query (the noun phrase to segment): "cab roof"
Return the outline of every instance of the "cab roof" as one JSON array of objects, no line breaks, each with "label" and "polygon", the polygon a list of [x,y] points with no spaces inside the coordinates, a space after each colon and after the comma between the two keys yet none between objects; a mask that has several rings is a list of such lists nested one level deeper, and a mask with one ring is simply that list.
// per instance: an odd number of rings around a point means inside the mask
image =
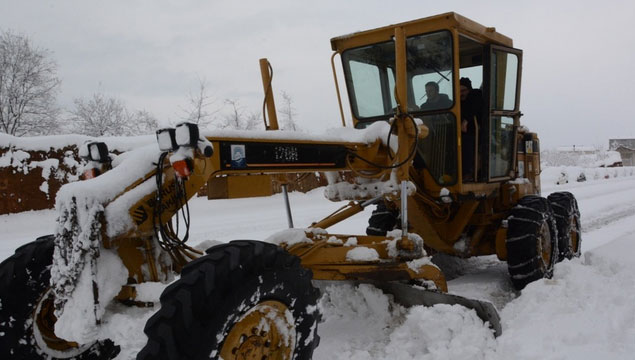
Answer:
[{"label": "cab roof", "polygon": [[407,36],[425,33],[445,29],[450,29],[455,28],[462,34],[466,35],[480,42],[485,43],[500,45],[508,47],[513,47],[513,43],[512,39],[498,32],[492,27],[486,27],[461,15],[454,12],[450,12],[442,14],[410,21],[386,26],[374,29],[357,32],[350,34],[336,37],[331,39],[331,44],[334,51],[341,52],[347,49],[390,40],[394,34],[394,29],[401,26]]}]

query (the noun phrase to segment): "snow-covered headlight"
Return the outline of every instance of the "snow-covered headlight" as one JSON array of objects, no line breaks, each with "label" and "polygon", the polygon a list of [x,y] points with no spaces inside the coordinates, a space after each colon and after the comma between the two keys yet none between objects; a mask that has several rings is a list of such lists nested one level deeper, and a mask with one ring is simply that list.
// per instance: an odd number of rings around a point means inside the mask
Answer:
[{"label": "snow-covered headlight", "polygon": [[159,147],[162,152],[169,151],[175,152],[178,147],[176,140],[176,130],[173,128],[164,128],[156,131],[156,135]]},{"label": "snow-covered headlight", "polygon": [[193,123],[189,123],[185,122],[177,125],[176,128],[176,143],[180,146],[185,146],[196,147],[199,140],[199,130],[197,125]]}]

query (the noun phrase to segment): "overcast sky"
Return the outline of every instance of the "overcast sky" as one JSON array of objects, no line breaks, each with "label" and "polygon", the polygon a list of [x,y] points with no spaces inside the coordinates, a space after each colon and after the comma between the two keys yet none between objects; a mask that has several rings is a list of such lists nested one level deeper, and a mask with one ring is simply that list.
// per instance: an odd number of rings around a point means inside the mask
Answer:
[{"label": "overcast sky", "polygon": [[65,107],[71,107],[73,98],[87,97],[98,91],[122,99],[131,110],[146,109],[163,122],[182,118],[188,93],[196,89],[199,77],[207,80],[210,95],[216,98],[220,107],[224,98],[238,99],[249,111],[261,112],[262,92],[258,59],[267,56],[274,67],[274,90],[279,104],[282,90],[292,96],[301,128],[312,131],[341,125],[330,65],[330,38],[349,33],[451,11],[459,13],[512,38],[516,47],[524,50],[521,107],[524,125],[539,133],[544,148],[571,145],[607,145],[609,138],[635,137],[635,29],[635,1],[437,1],[329,1],[272,0],[264,1],[180,1],[146,0],[70,1],[0,0],[0,28],[26,34],[37,46],[51,50],[62,83],[59,101]]}]

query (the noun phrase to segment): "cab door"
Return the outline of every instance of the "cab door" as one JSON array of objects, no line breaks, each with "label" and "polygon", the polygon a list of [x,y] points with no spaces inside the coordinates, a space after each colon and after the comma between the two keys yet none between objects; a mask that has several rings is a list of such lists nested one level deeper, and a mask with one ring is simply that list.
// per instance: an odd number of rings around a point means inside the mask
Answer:
[{"label": "cab door", "polygon": [[516,142],[514,141],[517,131],[521,114],[519,108],[522,61],[522,50],[498,46],[490,45],[488,50],[485,71],[486,82],[485,96],[487,97],[489,120],[487,136],[487,147],[486,170],[488,182],[498,182],[513,178],[516,171],[515,166]]}]

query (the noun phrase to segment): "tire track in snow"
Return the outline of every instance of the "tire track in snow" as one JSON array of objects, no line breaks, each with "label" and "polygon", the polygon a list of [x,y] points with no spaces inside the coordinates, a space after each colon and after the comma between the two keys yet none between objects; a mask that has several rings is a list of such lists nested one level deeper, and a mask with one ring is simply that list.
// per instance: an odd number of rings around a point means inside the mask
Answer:
[{"label": "tire track in snow", "polygon": [[558,191],[568,191],[574,194],[578,202],[581,213],[582,232],[587,233],[601,228],[610,224],[635,215],[635,203],[631,200],[635,198],[635,178],[631,177],[624,177],[620,178],[613,178],[606,180],[593,181],[587,184],[574,183],[567,186],[549,188],[550,191],[543,192],[543,196],[547,197],[550,193]]},{"label": "tire track in snow", "polygon": [[582,221],[582,233],[587,233],[592,231],[597,230],[613,223],[629,217],[635,217],[635,203],[626,207],[621,207],[614,211],[607,212],[600,216],[593,218],[590,220]]}]

